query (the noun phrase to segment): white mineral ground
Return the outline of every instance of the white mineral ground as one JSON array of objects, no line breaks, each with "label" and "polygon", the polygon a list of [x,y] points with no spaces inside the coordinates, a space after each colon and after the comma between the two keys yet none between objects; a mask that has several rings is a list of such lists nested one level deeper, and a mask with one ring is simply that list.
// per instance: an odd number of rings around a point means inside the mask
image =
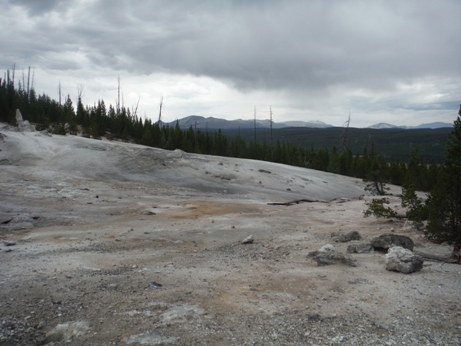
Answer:
[{"label": "white mineral ground", "polygon": [[[412,238],[418,250],[442,255],[450,253],[451,247],[428,242],[421,233],[399,220],[364,218],[365,201],[370,199],[361,180],[318,171],[258,161],[191,154],[105,140],[100,141],[73,136],[50,136],[37,132],[16,132],[1,123],[0,135],[0,345],[36,345],[59,324],[86,327],[53,344],[90,345],[158,344],[191,345],[311,345],[335,344],[356,345],[442,345],[459,344],[461,335],[461,265],[426,260],[421,271],[409,275],[385,271],[385,253],[353,254],[358,267],[339,265],[319,266],[306,254],[332,242],[330,233],[358,231],[366,242],[379,235],[392,232]],[[267,205],[272,202],[285,202],[301,199],[317,200],[288,206]],[[402,212],[399,197],[390,196],[391,205]],[[350,243],[333,244],[343,254]],[[248,235],[253,235],[254,243],[241,244]],[[390,191],[397,195],[401,189],[392,186]]]}]

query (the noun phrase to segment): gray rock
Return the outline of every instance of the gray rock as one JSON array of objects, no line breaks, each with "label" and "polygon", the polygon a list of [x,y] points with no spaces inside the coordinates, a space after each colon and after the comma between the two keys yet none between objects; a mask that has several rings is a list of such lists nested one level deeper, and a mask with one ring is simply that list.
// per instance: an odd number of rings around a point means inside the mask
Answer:
[{"label": "gray rock", "polygon": [[336,251],[333,245],[331,244],[327,244],[323,246],[317,251],[322,252],[334,252]]},{"label": "gray rock", "polygon": [[150,282],[147,286],[147,289],[155,289],[163,287],[161,286],[163,285],[154,281]]},{"label": "gray rock", "polygon": [[397,246],[389,249],[388,253],[386,255],[386,270],[392,271],[396,271],[401,272],[407,274],[415,272],[421,270],[423,266],[424,259],[420,256],[415,254],[411,251],[402,247]]},{"label": "gray rock", "polygon": [[242,244],[252,244],[254,241],[253,235],[249,235],[249,236],[245,238],[242,242]]},{"label": "gray rock", "polygon": [[356,260],[350,256],[341,253],[337,253],[334,248],[332,244],[328,244],[321,247],[318,251],[310,252],[307,256],[312,258],[316,261],[319,266],[325,265],[340,264],[344,264],[355,267],[357,264]]},{"label": "gray rock", "polygon": [[138,344],[157,345],[169,343],[173,343],[178,339],[175,337],[166,337],[161,334],[157,331],[153,330],[154,331],[149,331],[141,334],[135,335],[123,339],[121,340],[127,344]]},{"label": "gray rock", "polygon": [[78,338],[86,334],[89,329],[89,323],[86,321],[79,321],[75,322],[70,322],[59,324],[54,328],[47,333],[44,340],[41,344],[44,345],[51,343],[59,342],[64,341],[69,341],[74,338]]},{"label": "gray rock", "polygon": [[330,244],[325,244],[327,245],[322,246],[319,250],[311,252],[306,256],[309,258],[311,258],[317,256],[318,253],[321,252],[327,252],[325,253],[335,252],[335,250],[334,246]]},{"label": "gray rock", "polygon": [[17,109],[16,112],[16,119],[18,126],[19,131],[21,132],[28,131],[26,132],[31,132],[35,131],[35,127],[29,123],[29,121],[23,119],[22,115],[19,109]]},{"label": "gray rock", "polygon": [[19,109],[17,109],[16,112],[16,121],[18,125],[24,121],[21,113]]},{"label": "gray rock", "polygon": [[323,265],[340,264],[340,263],[355,267],[357,263],[355,259],[348,255],[343,254],[334,252],[319,252],[313,257],[319,266]]},{"label": "gray rock", "polygon": [[335,242],[348,242],[354,240],[361,240],[362,238],[362,236],[357,231],[353,231],[346,234],[340,233],[342,232],[332,233],[331,236]]},{"label": "gray rock", "polygon": [[371,244],[367,243],[363,243],[361,244],[357,244],[349,245],[347,248],[347,253],[372,253],[374,252],[374,248]]},{"label": "gray rock", "polygon": [[371,245],[376,249],[382,249],[387,250],[392,247],[399,246],[412,251],[414,247],[414,243],[411,238],[405,236],[393,234],[383,234],[382,236],[376,237],[371,240]]},{"label": "gray rock", "polygon": [[152,215],[156,215],[156,213],[151,210],[147,209],[146,210],[142,210],[138,212],[141,215],[148,215],[148,216]]},{"label": "gray rock", "polygon": [[4,240],[3,243],[5,246],[13,246],[17,244],[15,243],[17,242],[13,241]]}]

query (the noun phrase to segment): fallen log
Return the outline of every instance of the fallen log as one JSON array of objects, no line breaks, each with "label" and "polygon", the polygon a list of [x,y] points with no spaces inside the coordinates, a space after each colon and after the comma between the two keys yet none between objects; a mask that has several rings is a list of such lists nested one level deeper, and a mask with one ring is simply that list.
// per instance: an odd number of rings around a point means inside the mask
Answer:
[{"label": "fallen log", "polygon": [[269,205],[277,205],[290,206],[295,204],[304,203],[321,202],[317,200],[305,199],[299,199],[301,200],[297,200],[286,202],[278,202],[266,203]]},{"label": "fallen log", "polygon": [[418,255],[424,258],[424,259],[442,262],[447,263],[460,263],[460,260],[455,257],[450,255],[446,256],[441,256],[433,254],[421,252],[419,251],[413,251],[413,253]]}]

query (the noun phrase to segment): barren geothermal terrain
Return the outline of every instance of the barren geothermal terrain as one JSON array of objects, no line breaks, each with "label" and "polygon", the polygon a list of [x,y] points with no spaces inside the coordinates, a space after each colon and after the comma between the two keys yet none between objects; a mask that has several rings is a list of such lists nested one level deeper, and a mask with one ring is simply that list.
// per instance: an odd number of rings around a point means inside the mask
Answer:
[{"label": "barren geothermal terrain", "polygon": [[[124,143],[70,136],[50,136],[37,132],[21,132],[2,124],[0,132],[0,345],[461,345],[461,265],[425,260],[421,271],[409,274],[385,270],[385,252],[350,254],[358,263],[355,267],[342,264],[320,266],[307,254],[331,243],[338,253],[346,254],[348,245],[368,242],[381,234],[390,233],[408,236],[415,242],[415,251],[444,255],[451,251],[450,246],[432,244],[404,221],[364,218],[365,201],[370,199],[361,180],[305,169],[257,161],[189,154],[179,151],[168,151]],[[333,241],[332,232],[348,233],[358,231],[363,239],[344,243]],[[303,199],[307,201],[289,206],[268,204]],[[400,209],[400,198],[390,196],[392,205]],[[242,243],[251,234],[254,242]]]}]

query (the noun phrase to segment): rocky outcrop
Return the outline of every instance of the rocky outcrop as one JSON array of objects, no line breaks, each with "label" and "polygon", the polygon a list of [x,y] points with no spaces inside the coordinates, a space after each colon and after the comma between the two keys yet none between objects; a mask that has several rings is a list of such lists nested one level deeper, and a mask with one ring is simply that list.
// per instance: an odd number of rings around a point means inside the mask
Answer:
[{"label": "rocky outcrop", "polygon": [[335,232],[331,234],[331,236],[335,242],[340,242],[342,243],[351,241],[356,240],[360,240],[363,238],[362,237],[359,232],[355,231],[354,231],[344,234],[340,232]]},{"label": "rocky outcrop", "polygon": [[411,238],[405,236],[393,234],[383,234],[382,236],[376,237],[371,240],[371,245],[376,249],[380,249],[387,250],[393,247],[397,246],[402,247],[411,251],[413,251],[414,243]]},{"label": "rocky outcrop", "polygon": [[19,109],[17,109],[16,112],[16,121],[18,126],[18,130],[21,132],[31,132],[35,131],[35,127],[29,123],[29,121],[23,119],[22,115]]},{"label": "rocky outcrop", "polygon": [[386,255],[386,269],[390,271],[396,271],[408,274],[421,270],[423,266],[424,259],[420,256],[415,254],[411,251],[400,246],[396,246],[389,249],[388,253]]},{"label": "rocky outcrop", "polygon": [[312,252],[308,254],[308,258],[313,258],[319,266],[326,265],[339,264],[343,264],[355,267],[357,264],[356,260],[349,255],[344,254],[336,252],[334,246],[330,244],[325,245],[317,251]]}]

